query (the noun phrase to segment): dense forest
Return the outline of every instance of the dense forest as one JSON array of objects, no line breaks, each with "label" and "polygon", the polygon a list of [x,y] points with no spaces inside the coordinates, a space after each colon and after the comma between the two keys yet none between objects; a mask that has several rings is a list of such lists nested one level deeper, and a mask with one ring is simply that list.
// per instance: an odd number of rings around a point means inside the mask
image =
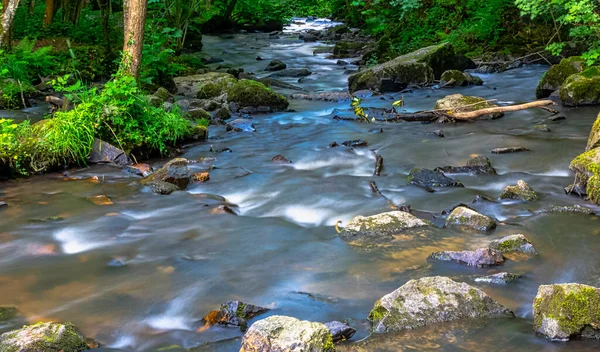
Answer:
[{"label": "dense forest", "polygon": [[0,27],[0,352],[153,351],[364,351],[599,350],[600,344],[600,238],[598,228],[600,190],[600,0],[3,0]]}]

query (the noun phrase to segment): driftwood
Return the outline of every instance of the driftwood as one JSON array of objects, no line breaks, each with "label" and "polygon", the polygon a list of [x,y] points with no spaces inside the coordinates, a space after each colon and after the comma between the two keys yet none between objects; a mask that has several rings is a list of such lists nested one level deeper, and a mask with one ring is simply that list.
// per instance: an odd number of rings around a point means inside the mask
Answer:
[{"label": "driftwood", "polygon": [[383,166],[383,157],[379,154],[375,152],[374,152],[376,157],[376,161],[374,173],[374,176],[380,176]]}]

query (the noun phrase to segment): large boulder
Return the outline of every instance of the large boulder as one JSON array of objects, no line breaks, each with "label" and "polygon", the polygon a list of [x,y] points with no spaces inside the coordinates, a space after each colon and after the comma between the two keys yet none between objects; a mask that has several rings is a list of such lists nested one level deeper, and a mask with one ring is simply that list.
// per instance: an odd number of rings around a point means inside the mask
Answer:
[{"label": "large boulder", "polygon": [[243,337],[240,352],[282,352],[286,351],[325,352],[335,351],[335,346],[331,335],[328,329],[324,324],[315,322],[303,321],[292,317],[282,316],[272,316],[256,322],[249,328]]},{"label": "large boulder", "polygon": [[[491,103],[480,97],[472,96],[464,96],[461,94],[452,94],[436,101],[434,108],[436,110],[441,110],[452,113],[463,112],[469,112],[486,108],[497,107],[497,105]],[[484,115],[479,118],[486,119],[496,119],[505,115],[502,113],[491,113],[493,114]]]},{"label": "large boulder", "polygon": [[495,229],[497,225],[494,219],[488,216],[481,214],[474,210],[463,206],[459,206],[454,209],[446,219],[445,226],[456,226],[467,227],[472,228],[479,231],[489,231]]},{"label": "large boulder", "polygon": [[589,338],[600,339],[600,289],[586,285],[571,283],[565,284],[543,285],[539,287],[538,292],[533,302],[534,328],[536,332],[552,340],[566,341],[571,338],[580,336]]},{"label": "large boulder", "polygon": [[279,60],[274,60],[270,62],[265,69],[265,71],[278,71],[283,70],[287,68],[287,65],[283,62]]},{"label": "large boulder", "polygon": [[356,73],[348,78],[350,93],[364,89],[369,89],[373,91],[384,92],[400,91],[410,85],[420,85],[432,82],[435,79],[440,77],[444,71],[451,69],[457,69],[462,71],[470,66],[470,62],[462,57],[456,55],[451,44],[445,43],[422,48],[411,53],[400,56],[390,61],[378,65],[372,68]]},{"label": "large boulder", "polygon": [[13,352],[11,351],[28,352],[74,352],[83,351],[89,349],[84,337],[79,333],[71,323],[40,322],[34,325],[24,326],[23,328],[5,333],[0,336],[0,351]]},{"label": "large boulder", "polygon": [[420,219],[409,213],[400,211],[393,211],[366,217],[362,216],[356,216],[349,222],[339,234],[342,239],[347,242],[384,239],[390,239],[394,236],[402,233],[410,229],[431,226],[430,222]]},{"label": "large boulder", "polygon": [[232,75],[227,73],[213,72],[187,76],[177,77],[173,78],[177,90],[176,94],[187,96],[187,97],[204,99],[216,97],[220,95],[230,87],[234,85],[238,80]]},{"label": "large boulder", "polygon": [[112,163],[123,166],[131,164],[131,160],[126,152],[116,147],[111,144],[101,140],[95,137],[92,149],[87,161],[92,164],[103,163]]},{"label": "large boulder", "polygon": [[465,283],[459,283],[445,277],[427,277],[416,280],[411,280],[393,292],[386,295],[376,302],[369,315],[369,319],[372,323],[374,332],[379,333],[398,331],[423,327],[429,325],[463,319],[507,316],[514,317],[512,312],[489,297],[482,291]]},{"label": "large boulder", "polygon": [[441,187],[464,187],[460,181],[456,181],[446,176],[440,171],[435,171],[427,169],[420,169],[417,168],[410,170],[407,180],[412,184],[426,189],[432,191],[436,188]]},{"label": "large boulder", "polygon": [[531,243],[524,235],[520,234],[506,236],[500,239],[491,241],[488,247],[493,250],[503,253],[519,252],[524,253],[537,255],[538,253]]},{"label": "large boulder", "polygon": [[590,201],[600,205],[600,148],[594,148],[580,155],[571,161],[569,168],[575,173],[577,183],[575,186],[584,189]]},{"label": "large boulder", "polygon": [[451,262],[455,262],[469,266],[484,267],[494,266],[503,264],[505,260],[501,252],[486,248],[480,248],[474,251],[450,251],[434,252],[428,257],[433,260]]},{"label": "large boulder", "polygon": [[534,201],[539,199],[539,195],[523,180],[518,180],[516,185],[510,185],[504,188],[500,195],[500,199],[508,199],[526,201]]},{"label": "large boulder", "polygon": [[228,90],[228,102],[235,102],[240,108],[253,107],[269,107],[271,111],[285,110],[288,106],[288,102],[285,97],[273,91],[260,82],[249,80],[240,80],[229,89]]},{"label": "large boulder", "polygon": [[449,70],[444,72],[441,76],[440,83],[443,86],[458,86],[479,85],[483,85],[483,81],[480,77],[471,75],[471,74],[466,72],[462,72],[458,70]]},{"label": "large boulder", "polygon": [[580,57],[563,58],[559,64],[551,66],[541,79],[536,89],[536,97],[539,99],[549,97],[554,91],[558,90],[569,76],[583,71],[586,67],[585,61]]},{"label": "large boulder", "polygon": [[596,105],[600,104],[600,67],[594,66],[585,70],[580,73],[569,76],[561,87],[559,93],[560,98],[564,105],[571,106]]}]

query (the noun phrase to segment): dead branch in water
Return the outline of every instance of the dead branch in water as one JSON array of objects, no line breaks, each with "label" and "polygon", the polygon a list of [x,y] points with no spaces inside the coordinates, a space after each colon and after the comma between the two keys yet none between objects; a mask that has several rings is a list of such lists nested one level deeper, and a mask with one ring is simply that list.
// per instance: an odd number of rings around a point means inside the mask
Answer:
[{"label": "dead branch in water", "polygon": [[374,176],[380,176],[383,166],[383,161],[384,161],[382,156],[374,151],[376,158],[376,163],[375,167]]}]

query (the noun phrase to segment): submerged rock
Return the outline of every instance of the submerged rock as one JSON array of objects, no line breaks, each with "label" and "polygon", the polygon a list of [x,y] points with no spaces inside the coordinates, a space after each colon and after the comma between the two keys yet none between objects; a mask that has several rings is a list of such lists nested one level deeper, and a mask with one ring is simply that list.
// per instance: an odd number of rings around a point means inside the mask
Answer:
[{"label": "submerged rock", "polygon": [[318,352],[329,352],[336,351],[331,334],[324,324],[315,322],[302,321],[292,317],[282,316],[272,316],[265,319],[255,322],[248,330],[243,337],[240,352],[272,352],[295,351]]},{"label": "submerged rock", "polygon": [[430,255],[429,258],[434,260],[441,261],[455,262],[469,266],[486,267],[499,265],[503,264],[505,260],[502,253],[488,248],[480,248],[474,251],[449,251],[435,252]]},{"label": "submerged rock", "polygon": [[284,156],[282,155],[276,155],[276,156],[272,158],[272,162],[278,164],[288,164],[293,162],[291,161]]},{"label": "submerged rock", "polygon": [[342,142],[342,145],[348,147],[353,147],[351,148],[358,147],[367,147],[368,145],[368,141],[360,139],[356,140],[351,140]]},{"label": "submerged rock", "polygon": [[350,93],[363,89],[367,89],[380,92],[388,92],[399,91],[411,85],[422,85],[432,82],[435,78],[439,78],[444,71],[451,69],[458,69],[463,70],[472,64],[472,62],[456,55],[451,44],[445,43],[436,45],[423,48],[411,53],[397,57],[392,60],[352,75],[348,79],[349,89]]},{"label": "submerged rock", "polygon": [[563,284],[545,285],[540,286],[533,303],[534,325],[535,331],[551,340],[566,341],[574,337],[580,337],[600,339],[600,288],[574,283]]},{"label": "submerged rock", "polygon": [[491,161],[487,157],[481,156],[477,156],[466,162],[466,166],[453,166],[439,167],[433,170],[436,171],[440,171],[444,173],[450,173],[459,174],[463,173],[476,174],[489,174],[496,175],[496,170],[492,166]]},{"label": "submerged rock", "polygon": [[305,68],[300,68],[302,69],[285,69],[274,73],[269,76],[270,77],[305,77],[311,75],[312,73],[311,71]]},{"label": "submerged rock", "polygon": [[334,342],[348,340],[353,337],[356,332],[356,329],[344,323],[337,321],[332,321],[324,324],[329,330],[332,336]]},{"label": "submerged rock", "polygon": [[456,181],[446,176],[440,171],[435,171],[427,169],[420,169],[416,168],[409,171],[408,182],[417,186],[425,188],[429,190],[440,187],[464,187],[460,181]]},{"label": "submerged rock", "polygon": [[95,138],[90,155],[88,158],[88,162],[93,164],[100,163],[112,163],[123,166],[130,164],[131,160],[127,154],[122,150],[108,143],[97,138]]},{"label": "submerged rock", "polygon": [[146,177],[153,173],[153,169],[150,165],[142,163],[137,163],[139,164],[128,165],[124,167],[124,170],[131,174],[140,176],[145,177]]},{"label": "submerged rock", "polygon": [[519,180],[516,185],[512,186],[508,186],[504,188],[500,195],[500,199],[509,199],[525,201],[525,202],[538,200],[539,198],[538,194],[523,180]]},{"label": "submerged rock", "polygon": [[274,60],[270,62],[265,69],[265,71],[278,71],[283,70],[287,68],[287,65],[281,61],[279,60]]},{"label": "submerged rock", "polygon": [[502,154],[515,153],[529,151],[529,149],[522,147],[504,147],[502,148],[494,148],[492,151],[493,154]]},{"label": "submerged rock", "polygon": [[252,120],[246,119],[235,119],[227,124],[226,129],[227,131],[240,132],[255,132],[256,130],[255,126],[252,124]]},{"label": "submerged rock", "polygon": [[520,234],[510,235],[497,240],[494,240],[490,242],[488,247],[501,253],[519,252],[524,253],[533,254],[537,255],[538,253],[531,243],[524,235]]},{"label": "submerged rock", "polygon": [[159,194],[164,195],[168,195],[176,191],[180,190],[180,188],[174,184],[162,181],[153,181],[148,184],[148,185],[153,192]]},{"label": "submerged rock", "polygon": [[463,226],[472,228],[481,231],[490,231],[496,228],[497,224],[496,224],[495,220],[488,216],[479,213],[469,208],[462,206],[458,206],[460,207],[455,208],[446,219],[445,226]]},{"label": "submerged rock", "polygon": [[352,99],[351,95],[345,92],[321,92],[319,93],[308,93],[306,94],[302,93],[292,94],[290,97],[293,99],[303,100],[322,101],[334,101],[332,102],[348,101]]},{"label": "submerged rock", "polygon": [[[491,103],[480,97],[472,96],[466,96],[459,94],[452,94],[436,101],[434,109],[455,112],[469,112],[486,108],[497,107],[497,105]],[[502,113],[494,113],[481,116],[480,119],[496,119],[505,115]]]},{"label": "submerged rock", "polygon": [[162,168],[161,168],[141,181],[144,185],[150,186],[156,193],[163,194],[169,194],[176,190],[176,188],[164,184],[166,183],[174,185],[181,190],[185,190],[190,183],[192,175],[188,165],[189,161],[184,158],[176,158],[166,163]]},{"label": "submerged rock", "polygon": [[52,322],[44,323],[40,322],[34,325],[24,326],[23,328],[5,333],[0,336],[0,351],[43,352],[74,352],[83,351],[89,349],[84,337],[78,333],[74,326],[70,323],[58,323]]},{"label": "submerged rock", "polygon": [[536,89],[536,97],[540,99],[548,97],[555,91],[559,89],[570,75],[578,73],[587,67],[585,61],[580,57],[571,57],[562,59],[559,64],[551,66],[541,79]]},{"label": "submerged rock", "polygon": [[547,132],[551,132],[551,129],[545,124],[538,124],[531,126],[531,129],[535,131]]},{"label": "submerged rock", "polygon": [[345,242],[360,241],[371,239],[391,238],[393,235],[400,234],[409,229],[431,226],[429,222],[418,218],[406,212],[398,211],[393,211],[367,217],[361,216],[354,217],[343,229],[339,235]]},{"label": "submerged rock", "polygon": [[482,282],[496,284],[507,284],[515,281],[522,277],[522,275],[515,274],[506,272],[503,272],[499,273],[482,277],[475,278],[474,281],[478,282]]},{"label": "submerged rock", "polygon": [[482,291],[465,283],[459,283],[445,277],[427,277],[416,280],[411,280],[393,292],[381,298],[375,304],[369,315],[369,319],[372,323],[374,332],[379,333],[398,331],[418,328],[439,323],[472,318],[497,317],[503,316],[514,317],[512,312],[489,297]]},{"label": "submerged rock", "polygon": [[564,206],[553,205],[544,207],[533,212],[536,214],[549,213],[580,213],[588,215],[594,215],[596,212],[591,209],[583,206],[577,205],[570,205]]},{"label": "submerged rock", "polygon": [[240,301],[230,301],[223,304],[217,309],[212,311],[206,315],[203,319],[204,322],[210,325],[217,325],[217,324],[229,326],[235,326],[239,327],[243,330],[245,330],[247,326],[247,320],[271,310],[267,308],[244,303]]},{"label": "submerged rock", "polygon": [[561,100],[565,105],[570,106],[596,105],[600,104],[600,67],[595,66],[587,69],[577,74],[570,75],[561,87],[559,94]]}]

